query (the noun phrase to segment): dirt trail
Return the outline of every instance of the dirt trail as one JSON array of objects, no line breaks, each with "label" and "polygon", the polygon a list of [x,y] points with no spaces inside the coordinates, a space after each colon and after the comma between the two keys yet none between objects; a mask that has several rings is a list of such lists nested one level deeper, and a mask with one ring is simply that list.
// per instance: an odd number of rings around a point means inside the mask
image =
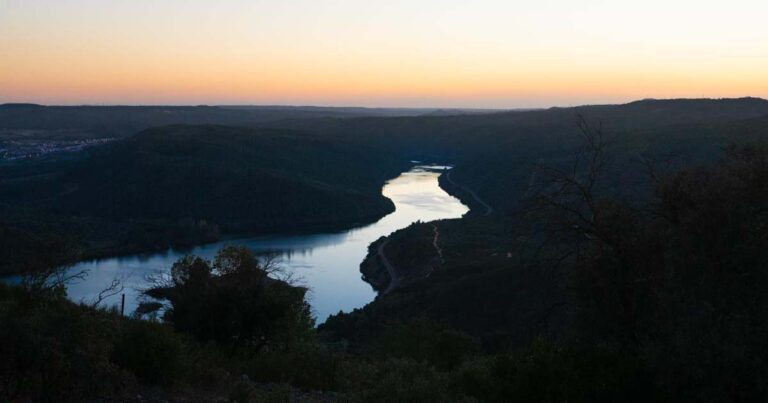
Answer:
[{"label": "dirt trail", "polygon": [[[390,239],[387,239],[377,247],[377,252],[379,259],[386,269],[389,274],[390,278],[389,284],[382,294],[386,294],[397,288],[400,284],[400,279],[396,272],[396,270],[387,257],[384,250]],[[479,197],[474,191],[453,181],[450,175],[450,170],[446,174],[446,179],[453,185],[463,190],[469,194],[485,209],[484,216],[488,216],[492,214],[493,208]],[[444,264],[443,252],[439,245],[439,238],[440,234],[437,225],[432,223],[434,235],[432,243],[439,259],[440,264]],[[428,278],[434,270],[434,266],[427,276]]]},{"label": "dirt trail", "polygon": [[387,294],[399,286],[399,279],[396,273],[394,266],[390,262],[386,256],[384,250],[385,246],[389,243],[389,239],[387,239],[379,245],[377,249],[377,253],[381,262],[387,270],[390,277],[390,281],[388,286],[383,292],[383,294]]},{"label": "dirt trail", "polygon": [[433,229],[434,233],[433,242],[433,247],[434,247],[439,258],[440,264],[444,264],[443,252],[438,243],[439,237],[439,230],[437,226],[438,225],[432,224]]},{"label": "dirt trail", "polygon": [[[387,288],[381,293],[387,294],[399,286],[400,282],[400,278],[397,276],[395,268],[387,258],[384,250],[389,241],[388,238],[378,246],[377,253],[381,262],[388,271],[390,278],[390,282]],[[432,224],[434,234],[432,244],[439,259],[439,264],[444,264],[443,252],[439,245],[439,238],[440,234],[437,225]],[[427,278],[431,275],[435,268],[433,266],[430,271],[426,276]]]}]

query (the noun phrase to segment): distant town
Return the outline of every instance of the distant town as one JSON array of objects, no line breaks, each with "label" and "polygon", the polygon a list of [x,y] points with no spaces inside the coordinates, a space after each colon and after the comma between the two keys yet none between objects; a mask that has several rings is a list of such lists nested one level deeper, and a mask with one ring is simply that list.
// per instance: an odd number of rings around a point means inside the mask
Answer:
[{"label": "distant town", "polygon": [[0,161],[8,161],[40,158],[54,153],[67,152],[79,152],[86,148],[105,144],[117,140],[114,138],[97,138],[95,139],[63,140],[0,140]]}]

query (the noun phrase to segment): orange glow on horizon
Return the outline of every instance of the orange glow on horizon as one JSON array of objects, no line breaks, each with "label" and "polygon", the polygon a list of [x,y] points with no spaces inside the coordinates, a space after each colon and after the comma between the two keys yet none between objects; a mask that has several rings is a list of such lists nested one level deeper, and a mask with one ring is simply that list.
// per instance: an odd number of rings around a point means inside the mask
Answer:
[{"label": "orange glow on horizon", "polygon": [[[340,0],[321,6],[308,1],[292,0],[280,5],[234,0],[221,3],[163,1],[157,6],[118,1],[118,8],[87,0],[75,0],[65,5],[46,0],[9,0],[0,4],[0,102],[36,102],[52,104],[304,104],[386,106],[526,107],[602,102],[622,102],[640,98],[768,96],[768,28],[754,17],[768,8],[762,1],[735,0],[753,8],[754,13],[737,13],[744,21],[732,21],[724,27],[705,22],[728,21],[719,6],[698,3],[704,19],[693,25],[680,25],[683,20],[674,18],[675,8],[653,0],[627,9],[598,0],[589,0],[585,12],[559,0],[543,1],[551,8],[532,6],[509,7],[505,2],[487,0],[475,8],[454,2],[420,1],[413,6],[364,5]],[[643,25],[642,18],[663,10],[667,19],[652,27]],[[583,20],[608,22],[603,26],[581,25]],[[687,8],[677,10],[683,18]]]}]

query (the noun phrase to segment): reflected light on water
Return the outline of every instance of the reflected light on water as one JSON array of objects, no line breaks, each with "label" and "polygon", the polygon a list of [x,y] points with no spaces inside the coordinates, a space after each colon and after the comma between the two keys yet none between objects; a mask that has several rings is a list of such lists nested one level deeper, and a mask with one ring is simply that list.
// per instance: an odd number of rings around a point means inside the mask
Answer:
[{"label": "reflected light on water", "polygon": [[[169,250],[165,252],[118,257],[78,263],[69,269],[73,272],[84,271],[88,273],[85,279],[74,281],[68,285],[68,295],[74,301],[91,301],[115,278],[119,278],[125,287],[126,301],[126,313],[131,313],[138,306],[141,290],[148,286],[147,277],[168,273],[173,263],[186,254],[193,254],[211,260],[221,247],[232,244],[245,245],[258,253],[276,252],[281,265],[292,275],[300,279],[300,284],[309,288],[308,299],[320,324],[331,314],[360,307],[373,300],[376,294],[369,285],[362,280],[359,265],[366,256],[368,245],[380,237],[387,235],[416,221],[429,221],[441,219],[459,218],[469,209],[440,188],[437,179],[441,173],[416,167],[387,183],[382,190],[382,194],[394,202],[396,210],[373,224],[340,232],[293,235],[274,235],[235,239],[204,245],[187,250]],[[107,304],[116,304],[120,296],[114,296]],[[447,167],[429,167],[434,170]]]}]

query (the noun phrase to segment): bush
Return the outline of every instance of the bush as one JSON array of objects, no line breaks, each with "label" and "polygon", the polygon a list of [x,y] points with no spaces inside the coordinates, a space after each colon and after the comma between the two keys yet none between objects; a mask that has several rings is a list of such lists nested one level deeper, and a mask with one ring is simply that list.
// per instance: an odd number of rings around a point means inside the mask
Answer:
[{"label": "bush", "polygon": [[119,391],[128,380],[110,360],[115,318],[107,313],[81,308],[59,297],[38,297],[21,288],[9,287],[0,284],[0,358],[0,400],[7,401],[22,400],[45,401],[78,401],[96,394]]},{"label": "bush", "polygon": [[425,319],[414,319],[409,321],[392,323],[387,326],[377,341],[375,348],[379,355],[386,357],[409,358],[418,362],[424,362],[444,370],[452,369],[479,350],[478,345],[468,335],[436,322]]},{"label": "bush", "polygon": [[367,384],[361,385],[361,388],[348,394],[347,399],[352,402],[388,402],[399,403],[436,401],[441,402],[459,401],[464,399],[454,397],[449,391],[446,376],[425,363],[421,363],[408,359],[390,359],[375,366],[369,376]]},{"label": "bush", "polygon": [[654,386],[639,360],[627,355],[600,348],[580,349],[560,346],[538,340],[529,347],[513,353],[496,355],[467,362],[452,374],[450,383],[454,392],[477,398],[481,401],[570,402],[621,401],[628,402],[635,401],[642,402],[655,400]]},{"label": "bush", "polygon": [[342,365],[346,357],[339,353],[334,352],[320,345],[308,343],[288,350],[270,351],[264,351],[249,360],[247,370],[250,377],[257,382],[288,383],[299,388],[322,390],[339,390],[342,380]]},{"label": "bush", "polygon": [[184,372],[185,368],[183,357],[185,348],[179,336],[175,334],[171,328],[161,324],[136,320],[127,320],[122,325],[120,334],[116,339],[112,358],[117,365],[133,373],[138,379],[147,384],[156,385],[168,385],[185,376]]},{"label": "bush", "polygon": [[220,251],[213,264],[198,257],[190,256],[181,259],[172,267],[172,282],[166,287],[155,288],[146,293],[151,296],[168,300],[171,306],[166,312],[165,319],[179,331],[188,333],[203,341],[212,341],[252,355],[267,347],[271,349],[288,349],[291,345],[304,343],[312,333],[314,324],[309,307],[305,300],[306,289],[271,278],[251,251],[245,248],[227,247]]}]

